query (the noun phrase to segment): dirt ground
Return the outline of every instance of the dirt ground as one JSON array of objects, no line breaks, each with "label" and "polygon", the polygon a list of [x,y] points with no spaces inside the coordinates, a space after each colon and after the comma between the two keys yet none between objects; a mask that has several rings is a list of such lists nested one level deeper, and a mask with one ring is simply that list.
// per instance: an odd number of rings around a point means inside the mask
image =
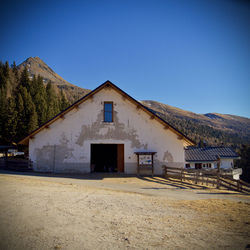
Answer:
[{"label": "dirt ground", "polygon": [[176,181],[169,181],[159,177],[151,178],[152,177],[139,178],[132,176],[107,175],[96,174],[77,177],[73,176],[55,176],[11,173],[1,171],[0,176],[0,249],[241,249],[250,248],[250,197],[232,192],[201,187],[189,184],[182,184]]}]

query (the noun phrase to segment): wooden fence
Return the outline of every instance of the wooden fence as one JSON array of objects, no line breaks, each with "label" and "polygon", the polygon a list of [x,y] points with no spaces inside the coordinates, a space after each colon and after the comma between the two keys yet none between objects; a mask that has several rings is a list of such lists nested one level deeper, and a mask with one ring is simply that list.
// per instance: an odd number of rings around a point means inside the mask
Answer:
[{"label": "wooden fence", "polygon": [[31,161],[27,159],[11,158],[6,159],[2,158],[4,159],[0,159],[0,168],[9,170],[22,171],[32,171],[32,163]]},{"label": "wooden fence", "polygon": [[230,190],[237,191],[250,194],[250,184],[241,180],[235,180],[231,174],[230,176],[230,172],[226,170],[220,169],[189,169],[173,167],[163,165],[163,170],[164,176],[167,180],[169,178],[180,179],[181,181],[182,182],[187,181],[191,181],[195,183],[196,184],[207,185],[211,185],[217,188],[223,187]]}]

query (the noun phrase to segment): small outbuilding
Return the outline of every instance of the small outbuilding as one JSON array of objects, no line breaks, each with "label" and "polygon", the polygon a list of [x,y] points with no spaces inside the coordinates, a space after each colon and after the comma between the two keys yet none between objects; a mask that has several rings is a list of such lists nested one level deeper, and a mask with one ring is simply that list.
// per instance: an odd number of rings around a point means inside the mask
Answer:
[{"label": "small outbuilding", "polygon": [[176,167],[185,167],[185,147],[194,145],[193,141],[179,131],[146,107],[109,81],[107,81],[73,104],[68,108],[56,116],[34,131],[18,143],[28,145],[29,149],[29,156],[33,163],[33,167],[35,171],[42,171],[70,173],[109,172],[122,172],[130,174],[137,173],[138,167],[138,152],[142,155],[147,153],[154,152],[151,163],[154,174],[162,174],[162,165],[166,163]]},{"label": "small outbuilding", "polygon": [[196,147],[192,146],[185,149],[185,153],[186,167],[189,168],[201,169],[202,168],[217,168],[217,165],[219,161],[220,163],[220,168],[229,169],[233,169],[234,167],[234,160],[239,159],[240,159],[239,155],[230,147],[221,146],[213,147]]}]

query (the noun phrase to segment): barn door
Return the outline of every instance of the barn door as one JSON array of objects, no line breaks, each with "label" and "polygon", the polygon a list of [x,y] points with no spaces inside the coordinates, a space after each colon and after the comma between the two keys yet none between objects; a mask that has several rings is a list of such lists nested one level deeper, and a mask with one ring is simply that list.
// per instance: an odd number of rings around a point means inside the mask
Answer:
[{"label": "barn door", "polygon": [[124,144],[117,144],[117,168],[118,172],[124,172]]}]

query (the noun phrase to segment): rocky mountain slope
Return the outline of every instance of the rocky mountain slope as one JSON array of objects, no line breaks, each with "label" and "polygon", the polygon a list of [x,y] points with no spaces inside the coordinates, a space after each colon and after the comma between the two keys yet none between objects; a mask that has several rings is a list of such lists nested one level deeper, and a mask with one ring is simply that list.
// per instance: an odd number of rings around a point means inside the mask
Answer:
[{"label": "rocky mountain slope", "polygon": [[[203,141],[211,145],[216,145],[223,143],[228,145],[233,144],[235,145],[244,143],[245,144],[250,144],[250,119],[238,116],[214,113],[202,114],[198,114],[180,109],[166,104],[160,103],[156,101],[147,100],[145,101],[141,101],[141,103],[151,109],[172,125],[187,135],[196,142]],[[21,70],[26,66],[31,76],[40,74],[44,79],[45,86],[49,80],[56,86],[59,91],[62,88],[67,98],[71,103],[90,92],[90,90],[78,87],[68,82],[56,73],[44,62],[38,57],[30,57],[18,66],[19,70]]]},{"label": "rocky mountain slope", "polygon": [[65,80],[51,69],[49,66],[38,57],[29,57],[29,58],[19,65],[18,64],[18,68],[21,72],[26,66],[31,77],[33,77],[33,75],[39,75],[43,77],[44,79],[44,83],[46,84],[50,81],[55,85],[57,90],[63,89],[67,99],[71,102],[75,101],[76,100],[90,92],[90,90],[88,89],[81,88],[70,83]]}]

